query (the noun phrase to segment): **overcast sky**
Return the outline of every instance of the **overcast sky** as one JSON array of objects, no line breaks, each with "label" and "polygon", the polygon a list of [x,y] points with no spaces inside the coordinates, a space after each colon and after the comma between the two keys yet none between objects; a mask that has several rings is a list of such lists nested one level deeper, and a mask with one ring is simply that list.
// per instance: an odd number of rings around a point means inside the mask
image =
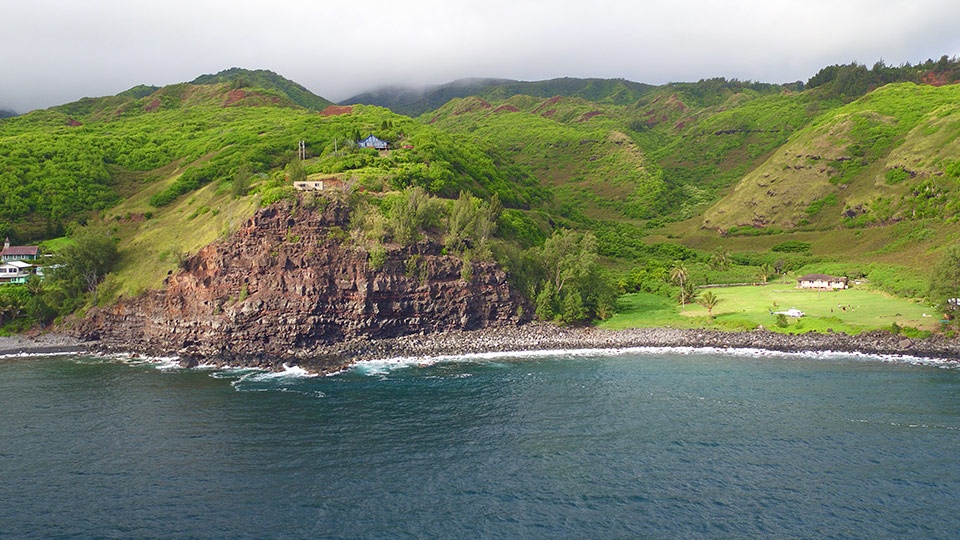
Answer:
[{"label": "overcast sky", "polygon": [[654,84],[719,76],[776,83],[808,79],[826,65],[856,61],[869,65],[880,59],[892,65],[960,54],[960,3],[956,0],[565,0],[540,1],[508,0],[166,0],[150,3],[133,0],[0,0],[0,107],[22,112],[70,102],[84,97],[112,95],[139,84],[163,85],[189,81],[200,75],[234,67],[270,69],[335,102],[386,84],[438,84],[469,76],[537,80],[566,76],[619,78]]}]

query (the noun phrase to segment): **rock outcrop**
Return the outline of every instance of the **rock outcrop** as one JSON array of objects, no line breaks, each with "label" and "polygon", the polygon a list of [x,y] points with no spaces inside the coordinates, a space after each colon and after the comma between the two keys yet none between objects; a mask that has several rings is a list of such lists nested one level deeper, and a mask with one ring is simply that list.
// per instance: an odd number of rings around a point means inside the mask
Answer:
[{"label": "rock outcrop", "polygon": [[184,358],[220,363],[273,367],[293,362],[317,371],[337,370],[351,360],[327,353],[333,344],[454,330],[466,330],[521,324],[532,311],[518,291],[509,284],[505,272],[492,262],[476,262],[464,273],[464,260],[443,253],[442,246],[429,240],[406,246],[386,245],[386,261],[375,270],[367,253],[345,240],[350,210],[343,203],[329,202],[323,210],[306,209],[302,204],[290,202],[264,208],[228,239],[206,246],[166,279],[164,288],[90,312],[73,326],[71,332],[82,339],[99,340],[103,348],[153,354],[178,354]]}]

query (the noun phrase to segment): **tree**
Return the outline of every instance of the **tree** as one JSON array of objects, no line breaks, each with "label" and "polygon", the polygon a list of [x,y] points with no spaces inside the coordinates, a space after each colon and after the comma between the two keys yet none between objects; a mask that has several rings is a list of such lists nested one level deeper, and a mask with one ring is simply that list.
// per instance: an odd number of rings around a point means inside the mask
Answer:
[{"label": "tree", "polygon": [[774,273],[773,268],[769,264],[763,263],[758,269],[757,273],[757,277],[761,282],[766,283],[771,275]]},{"label": "tree", "polygon": [[241,197],[248,194],[251,174],[248,166],[244,164],[238,170],[231,181],[231,194],[236,197]]},{"label": "tree", "polygon": [[712,319],[712,310],[721,300],[711,291],[706,291],[701,295],[697,301],[700,304],[708,310],[708,314]]},{"label": "tree", "polygon": [[18,286],[5,285],[0,290],[0,326],[14,321],[20,317],[27,307],[29,296],[24,287]]},{"label": "tree", "polygon": [[556,320],[563,323],[572,323],[591,319],[611,312],[615,297],[613,286],[602,276],[598,259],[596,238],[591,232],[581,233],[567,230],[555,232],[535,253],[535,257],[542,271],[543,278],[536,296],[537,316],[546,320]]},{"label": "tree", "polygon": [[50,277],[74,303],[85,293],[95,293],[99,284],[114,267],[119,259],[119,252],[117,248],[117,241],[108,231],[94,227],[81,227],[72,235],[73,243],[64,247],[56,256]]},{"label": "tree", "polygon": [[498,219],[502,211],[502,205],[498,195],[494,194],[489,202],[485,202],[478,198],[473,197],[467,192],[461,191],[459,197],[454,203],[446,221],[446,228],[445,245],[449,250],[464,253],[468,248],[472,250],[477,260],[485,260],[490,259],[492,255],[489,245],[490,240],[496,231]]},{"label": "tree", "polygon": [[292,182],[299,182],[306,179],[306,172],[302,162],[298,157],[289,162],[285,169],[287,178]]},{"label": "tree", "polygon": [[725,271],[729,269],[731,263],[730,260],[730,253],[718,247],[711,257],[709,263],[713,270],[721,271]]},{"label": "tree", "polygon": [[400,198],[394,198],[388,211],[393,239],[402,244],[408,244],[419,240],[423,231],[439,227],[442,210],[441,204],[421,187],[413,186],[405,189],[402,193]]},{"label": "tree", "polygon": [[957,303],[955,299],[960,298],[960,245],[955,245],[946,251],[931,276],[928,288],[928,297],[942,312],[946,313],[957,308]]},{"label": "tree", "polygon": [[686,301],[689,295],[686,294],[685,285],[689,280],[689,272],[683,262],[678,260],[671,269],[670,276],[671,281],[679,286],[680,290],[680,302],[682,306],[682,309],[685,308]]},{"label": "tree", "polygon": [[691,304],[697,301],[698,296],[693,282],[688,280],[680,289],[679,292],[678,297],[682,305]]}]

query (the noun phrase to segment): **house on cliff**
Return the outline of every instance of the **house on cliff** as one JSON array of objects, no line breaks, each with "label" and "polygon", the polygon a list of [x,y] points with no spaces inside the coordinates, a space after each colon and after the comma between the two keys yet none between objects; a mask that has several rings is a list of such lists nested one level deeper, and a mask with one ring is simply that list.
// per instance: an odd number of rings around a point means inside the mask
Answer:
[{"label": "house on cliff", "polygon": [[820,290],[840,290],[848,288],[848,277],[839,277],[822,274],[808,274],[798,278],[798,283],[797,287],[801,289]]},{"label": "house on cliff", "polygon": [[294,186],[297,190],[304,191],[321,191],[340,188],[343,188],[343,181],[335,177],[328,177],[330,178],[316,179],[309,179],[302,181],[298,181],[294,182]]},{"label": "house on cliff", "polygon": [[357,148],[372,148],[378,150],[386,150],[389,148],[389,144],[382,140],[371,134],[366,138],[362,140],[357,142]]}]

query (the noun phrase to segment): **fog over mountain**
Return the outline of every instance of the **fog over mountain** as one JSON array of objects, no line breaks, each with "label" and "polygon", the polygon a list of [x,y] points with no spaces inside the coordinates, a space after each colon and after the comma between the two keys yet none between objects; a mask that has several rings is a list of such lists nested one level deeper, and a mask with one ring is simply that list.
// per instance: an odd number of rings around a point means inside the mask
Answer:
[{"label": "fog over mountain", "polygon": [[384,85],[435,85],[466,77],[495,77],[530,81],[562,77],[623,78],[651,85],[719,76],[776,83],[808,79],[825,65],[858,61],[869,65],[880,59],[892,65],[960,54],[959,4],[952,0],[750,0],[598,1],[592,2],[490,0],[486,2],[415,0],[397,2],[337,3],[289,0],[266,3],[249,0],[173,0],[160,5],[111,0],[87,2],[36,0],[29,2],[6,2],[0,10],[6,28],[0,35],[0,106],[22,112],[68,102],[87,96],[112,95],[139,84],[162,85],[193,80],[198,74],[213,73],[234,66],[270,69],[335,102]]}]

